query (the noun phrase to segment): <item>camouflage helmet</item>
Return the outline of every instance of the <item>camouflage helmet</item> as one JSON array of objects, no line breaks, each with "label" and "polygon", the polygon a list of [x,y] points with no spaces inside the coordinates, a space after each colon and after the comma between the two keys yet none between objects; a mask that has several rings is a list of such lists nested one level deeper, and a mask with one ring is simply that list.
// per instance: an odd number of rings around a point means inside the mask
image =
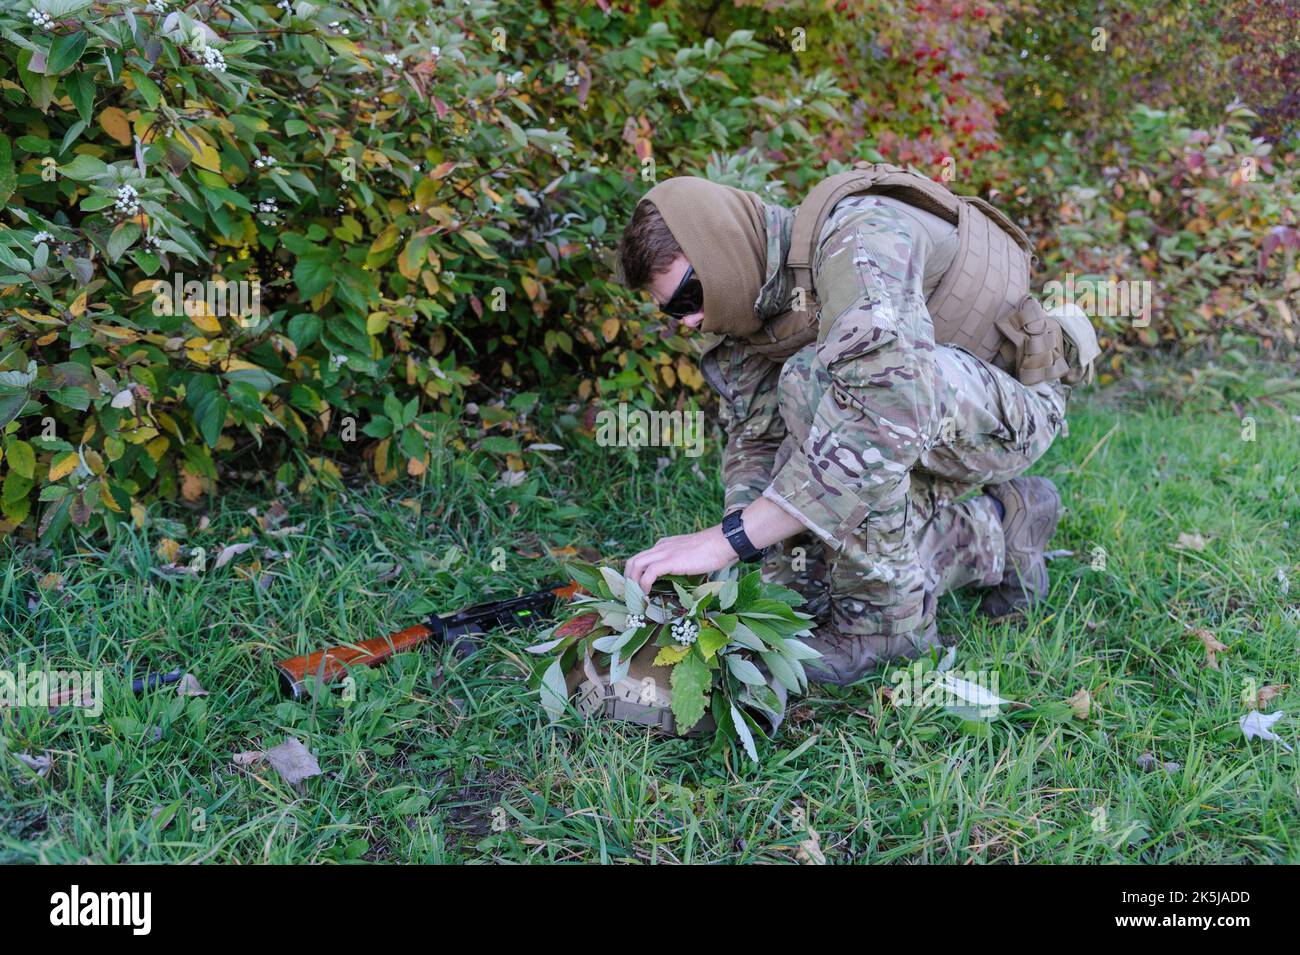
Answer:
[{"label": "camouflage helmet", "polygon": [[[717,727],[711,714],[707,713],[685,733],[679,732],[671,707],[670,667],[652,665],[659,648],[650,641],[630,658],[627,674],[620,680],[611,682],[609,673],[600,669],[592,658],[581,660],[566,674],[566,685],[576,708],[584,717],[599,717],[630,722],[659,730],[667,734],[693,737],[711,734]],[[771,714],[765,714],[775,731],[786,704],[785,689],[778,683],[774,687],[781,705],[781,713],[774,718]]]}]

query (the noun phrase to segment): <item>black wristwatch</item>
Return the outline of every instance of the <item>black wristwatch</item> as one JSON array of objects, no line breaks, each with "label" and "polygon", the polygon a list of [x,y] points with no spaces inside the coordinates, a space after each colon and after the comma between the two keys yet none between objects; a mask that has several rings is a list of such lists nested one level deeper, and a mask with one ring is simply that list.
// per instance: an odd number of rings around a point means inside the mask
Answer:
[{"label": "black wristwatch", "polygon": [[726,515],[722,523],[722,529],[724,534],[742,562],[754,562],[762,559],[763,552],[755,547],[746,534],[743,526],[742,511],[736,510]]}]

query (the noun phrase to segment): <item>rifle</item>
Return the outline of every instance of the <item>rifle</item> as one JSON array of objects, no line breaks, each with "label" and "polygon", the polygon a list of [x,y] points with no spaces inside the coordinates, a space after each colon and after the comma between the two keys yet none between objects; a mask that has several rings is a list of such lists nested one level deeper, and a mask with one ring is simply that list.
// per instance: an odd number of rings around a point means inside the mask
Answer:
[{"label": "rifle", "polygon": [[547,618],[558,600],[571,598],[582,589],[575,581],[567,584],[552,584],[544,589],[517,597],[478,604],[445,617],[433,615],[425,622],[388,635],[282,660],[275,664],[283,694],[300,700],[308,677],[315,676],[324,684],[339,682],[353,666],[375,666],[397,654],[417,647],[431,639],[436,639],[451,646],[458,656],[464,657],[473,652],[474,638],[495,629],[510,625],[521,625]]}]

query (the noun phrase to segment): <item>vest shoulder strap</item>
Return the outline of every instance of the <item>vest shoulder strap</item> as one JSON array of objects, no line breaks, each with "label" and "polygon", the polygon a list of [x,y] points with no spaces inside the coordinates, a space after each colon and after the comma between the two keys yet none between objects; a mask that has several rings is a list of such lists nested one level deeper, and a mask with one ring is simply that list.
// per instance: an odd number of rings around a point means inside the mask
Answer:
[{"label": "vest shoulder strap", "polygon": [[787,263],[793,274],[794,284],[812,292],[812,263],[821,231],[835,204],[850,195],[873,192],[893,197],[937,216],[953,225],[959,225],[962,203],[976,206],[1028,253],[1032,254],[1032,245],[1025,233],[1000,211],[982,199],[955,195],[942,184],[887,163],[864,164],[857,168],[831,176],[817,184],[799,205],[796,211]]}]

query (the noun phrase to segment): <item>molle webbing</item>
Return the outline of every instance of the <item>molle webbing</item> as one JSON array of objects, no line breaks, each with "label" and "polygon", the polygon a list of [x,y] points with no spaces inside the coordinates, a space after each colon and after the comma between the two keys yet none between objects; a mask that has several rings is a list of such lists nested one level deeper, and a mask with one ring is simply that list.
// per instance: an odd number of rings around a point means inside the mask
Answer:
[{"label": "molle webbing", "polygon": [[957,228],[959,248],[948,271],[927,300],[938,343],[958,345],[1031,384],[1057,379],[1067,371],[1059,326],[1029,304],[1029,273],[1033,250],[1027,235],[1001,212],[981,198],[958,196],[939,183],[888,164],[867,165],[826,178],[811,190],[796,211],[786,265],[791,270],[793,287],[804,291],[806,310],[780,314],[748,341],[772,360],[780,360],[817,338],[817,311],[814,299],[813,262],[823,228],[835,204],[848,196],[869,193],[892,197],[935,215]]}]

